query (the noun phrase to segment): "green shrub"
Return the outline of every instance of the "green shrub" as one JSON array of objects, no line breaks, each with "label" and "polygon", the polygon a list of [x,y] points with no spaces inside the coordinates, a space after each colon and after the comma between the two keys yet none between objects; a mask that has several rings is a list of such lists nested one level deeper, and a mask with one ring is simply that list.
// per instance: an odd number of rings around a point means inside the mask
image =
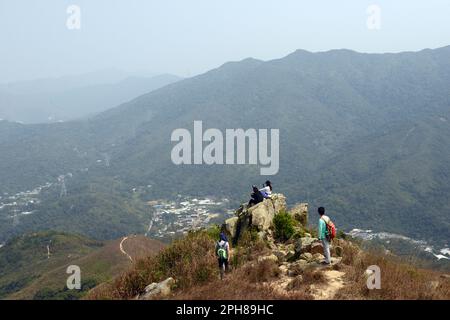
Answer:
[{"label": "green shrub", "polygon": [[345,232],[341,230],[340,229],[337,233],[336,238],[346,240],[349,238]]},{"label": "green shrub", "polygon": [[278,240],[285,241],[289,239],[293,236],[295,232],[295,227],[294,229],[295,222],[292,216],[286,212],[281,212],[277,214],[276,214],[273,221],[274,223],[275,232],[275,236]]},{"label": "green shrub", "polygon": [[214,240],[218,240],[221,232],[222,231],[220,226],[218,225],[214,225],[207,229],[206,231],[209,237]]}]

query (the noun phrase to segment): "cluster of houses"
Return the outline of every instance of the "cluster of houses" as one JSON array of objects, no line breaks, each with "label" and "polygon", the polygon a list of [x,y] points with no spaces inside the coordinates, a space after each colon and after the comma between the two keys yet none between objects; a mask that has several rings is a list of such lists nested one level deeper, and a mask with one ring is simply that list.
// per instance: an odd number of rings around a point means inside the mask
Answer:
[{"label": "cluster of houses", "polygon": [[42,190],[50,188],[53,184],[49,182],[47,183],[30,190],[19,192],[15,194],[11,195],[8,193],[3,193],[0,197],[0,216],[6,218],[13,219],[17,219],[21,215],[27,215],[35,213],[35,208],[40,202],[38,197]]},{"label": "cluster of houses", "polygon": [[220,221],[234,215],[234,210],[229,209],[230,205],[228,199],[222,199],[204,198],[200,199],[187,197],[178,196],[178,199],[174,201],[161,200],[157,201],[150,201],[148,204],[152,207],[153,211],[151,227],[147,234],[153,237],[162,238],[172,238],[185,233],[191,230],[199,229]]}]

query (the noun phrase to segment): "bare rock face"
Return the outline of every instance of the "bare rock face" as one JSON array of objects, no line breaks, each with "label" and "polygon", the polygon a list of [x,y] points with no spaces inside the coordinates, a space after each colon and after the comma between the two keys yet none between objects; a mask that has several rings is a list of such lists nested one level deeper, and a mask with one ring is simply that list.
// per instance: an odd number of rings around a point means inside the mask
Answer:
[{"label": "bare rock face", "polygon": [[239,218],[237,217],[234,217],[227,219],[224,224],[224,227],[227,233],[233,238],[236,236],[237,226]]},{"label": "bare rock face", "polygon": [[293,216],[293,218],[296,220],[303,226],[306,227],[308,224],[308,203],[300,203],[296,205],[288,212]]},{"label": "bare rock face", "polygon": [[273,225],[273,219],[275,215],[281,211],[286,211],[286,199],[284,195],[280,194],[272,194],[271,198],[265,199],[260,203],[249,208],[248,208],[246,204],[242,205],[236,212],[236,216],[225,221],[222,227],[229,234],[235,242],[244,231],[253,227],[260,233],[258,235],[263,239],[270,235],[270,229]]},{"label": "bare rock face", "polygon": [[285,197],[281,194],[273,194],[270,199],[264,199],[264,201],[258,204],[247,209],[247,214],[252,215],[251,224],[261,231],[265,231],[269,229],[273,224],[273,219],[275,215],[281,211],[286,210],[286,201]]}]

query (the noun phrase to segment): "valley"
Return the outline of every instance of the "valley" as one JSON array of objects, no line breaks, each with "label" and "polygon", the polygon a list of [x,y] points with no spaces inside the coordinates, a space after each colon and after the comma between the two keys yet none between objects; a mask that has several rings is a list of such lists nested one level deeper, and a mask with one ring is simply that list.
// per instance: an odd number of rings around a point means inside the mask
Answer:
[{"label": "valley", "polygon": [[[86,118],[60,123],[24,124],[0,120],[0,233],[1,253],[14,253],[9,243],[20,237],[48,231],[79,235],[95,242],[120,241],[125,237],[140,235],[166,243],[183,236],[189,231],[216,224],[231,216],[240,204],[248,201],[252,184],[260,185],[269,177],[276,191],[285,194],[291,203],[308,202],[311,208],[326,207],[339,230],[349,232],[356,228],[372,232],[360,232],[356,235],[368,239],[376,246],[399,254],[429,261],[434,268],[448,268],[448,240],[450,236],[450,191],[448,182],[450,175],[450,132],[449,119],[450,46],[436,49],[392,54],[363,54],[348,50],[334,50],[316,53],[298,50],[282,58],[266,61],[250,59],[227,63],[203,74],[166,85],[122,104]],[[277,174],[261,177],[262,163],[247,162],[230,165],[176,165],[171,158],[173,143],[171,136],[175,129],[188,128],[199,119],[206,128],[215,128],[222,133],[231,128],[279,129],[279,159]],[[4,296],[35,281],[35,274],[23,272],[30,277],[4,283]],[[315,210],[310,210],[310,221],[315,221]],[[122,259],[129,260],[116,245]],[[47,258],[46,242],[42,254]],[[128,246],[129,237],[122,245]],[[50,245],[51,259],[54,251]]]}]

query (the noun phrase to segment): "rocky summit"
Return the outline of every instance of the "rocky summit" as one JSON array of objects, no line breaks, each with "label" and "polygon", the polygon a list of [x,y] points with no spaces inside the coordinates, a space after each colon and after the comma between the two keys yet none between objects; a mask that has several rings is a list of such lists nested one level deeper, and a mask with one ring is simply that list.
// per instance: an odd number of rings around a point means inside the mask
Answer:
[{"label": "rocky summit", "polygon": [[[157,255],[136,262],[131,270],[111,283],[102,285],[90,291],[87,299],[135,299],[144,300],[167,299],[195,300],[216,299],[222,300],[287,299],[303,300],[308,299],[416,299],[420,298],[437,299],[448,298],[450,283],[447,275],[420,269],[390,254],[362,250],[358,243],[341,233],[331,242],[331,265],[324,265],[323,246],[316,236],[316,221],[311,221],[308,226],[308,203],[299,203],[291,207],[286,206],[286,197],[282,194],[273,194],[272,197],[250,207],[243,203],[235,212],[235,216],[226,220],[223,224],[190,232],[183,237],[174,241]],[[229,268],[222,279],[219,275],[215,245],[221,231],[227,234],[231,245]],[[382,287],[378,290],[376,283],[371,283],[376,277],[374,266],[379,266],[382,271]],[[377,290],[368,290],[369,285]]]}]

